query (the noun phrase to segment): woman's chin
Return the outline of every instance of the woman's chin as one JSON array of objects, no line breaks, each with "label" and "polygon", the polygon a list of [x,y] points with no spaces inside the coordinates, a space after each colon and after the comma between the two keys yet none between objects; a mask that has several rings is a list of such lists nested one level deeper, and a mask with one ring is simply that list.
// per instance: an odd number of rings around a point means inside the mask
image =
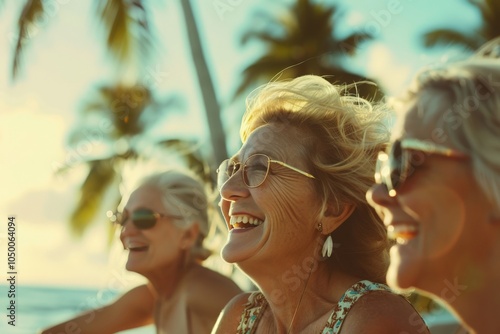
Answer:
[{"label": "woman's chin", "polygon": [[414,253],[415,249],[411,249],[405,245],[394,245],[390,251],[390,264],[386,276],[388,285],[395,289],[402,290],[411,289],[415,287],[418,281],[423,269],[416,253]]},{"label": "woman's chin", "polygon": [[261,248],[264,241],[264,236],[263,229],[260,225],[259,227],[242,230],[238,230],[234,229],[229,232],[228,238],[226,243],[222,249],[221,255],[224,260],[229,263],[240,263],[250,258]]},{"label": "woman's chin", "polygon": [[236,246],[229,243],[228,243],[222,248],[221,252],[221,256],[223,260],[229,263],[239,263],[249,258],[250,256],[249,254],[236,245]]},{"label": "woman's chin", "polygon": [[142,275],[143,274],[143,270],[141,270],[141,266],[135,263],[128,261],[125,266],[126,270],[131,271],[129,272],[134,272]]}]

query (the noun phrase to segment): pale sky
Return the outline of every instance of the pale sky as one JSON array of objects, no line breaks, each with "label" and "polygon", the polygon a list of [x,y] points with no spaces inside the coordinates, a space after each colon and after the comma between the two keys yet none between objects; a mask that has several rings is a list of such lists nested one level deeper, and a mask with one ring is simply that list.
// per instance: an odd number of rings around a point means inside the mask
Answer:
[{"label": "pale sky", "polygon": [[[108,81],[112,74],[98,33],[92,10],[86,1],[52,1],[51,18],[47,20],[25,50],[23,71],[14,85],[10,83],[11,52],[18,14],[17,4],[9,2],[0,10],[0,207],[1,219],[6,222],[9,215],[16,216],[18,240],[17,268],[19,284],[73,285],[103,287],[116,284],[119,289],[135,280],[134,275],[128,276],[123,269],[123,252],[116,242],[109,251],[106,245],[106,230],[101,221],[93,226],[80,240],[71,237],[65,220],[76,200],[76,193],[86,173],[85,167],[73,167],[66,177],[54,177],[53,166],[95,153],[97,148],[92,146],[71,150],[65,144],[69,132],[75,125],[78,106],[92,85]],[[478,15],[461,0],[438,1],[430,0],[349,1],[350,9],[343,26],[346,30],[355,27],[375,32],[381,41],[365,47],[352,65],[380,82],[389,93],[397,94],[419,66],[447,58],[440,49],[423,52],[417,45],[419,34],[430,27],[447,26],[460,21],[460,29],[475,29],[478,24]],[[249,26],[253,7],[267,2],[262,0],[219,1],[192,0],[202,33],[206,41],[206,53],[223,107],[223,117],[228,134],[228,148],[231,153],[239,148],[238,123],[245,105],[226,104],[240,71],[257,51],[240,47],[237,41],[242,29]],[[189,54],[186,48],[184,27],[177,3],[172,1],[162,5],[160,1],[152,1],[155,7],[155,22],[160,42],[159,56],[149,70],[157,75],[158,92],[165,95],[174,90],[184,96],[186,108],[157,125],[152,135],[188,136],[206,143],[208,134]],[[0,224],[0,251],[6,253],[6,224]],[[218,3],[225,3],[227,11],[222,12],[214,7]],[[6,268],[6,254],[0,257],[0,268]]]}]

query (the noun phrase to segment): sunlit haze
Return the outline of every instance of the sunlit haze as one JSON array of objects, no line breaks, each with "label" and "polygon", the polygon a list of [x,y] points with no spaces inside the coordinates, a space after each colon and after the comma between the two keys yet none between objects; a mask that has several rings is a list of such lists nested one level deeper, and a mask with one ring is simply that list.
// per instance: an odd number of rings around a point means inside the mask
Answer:
[{"label": "sunlit haze", "polygon": [[[0,159],[0,219],[6,222],[9,215],[15,216],[18,227],[18,284],[71,285],[104,287],[116,283],[115,289],[132,282],[117,283],[117,275],[123,275],[123,253],[117,239],[110,249],[107,244],[108,228],[100,219],[79,239],[71,235],[67,217],[76,203],[78,190],[87,172],[84,165],[77,167],[77,161],[98,152],[98,147],[80,147],[79,151],[69,149],[67,142],[68,132],[77,125],[79,107],[92,88],[101,83],[113,83],[113,73],[110,64],[90,1],[54,1],[55,8],[46,23],[30,41],[24,52],[21,74],[14,83],[10,77],[12,52],[19,8],[17,2],[5,2],[0,11]],[[387,10],[389,1],[367,1],[349,1],[348,13],[338,34],[347,33],[350,28],[373,29],[379,40],[364,47],[353,63],[354,69],[378,80],[388,94],[398,94],[419,66],[455,56],[458,51],[444,53],[442,49],[422,50],[419,38],[423,32],[432,28],[449,26],[460,20],[460,29],[476,29],[479,23],[478,14],[471,10],[466,1],[422,1],[400,0],[397,14],[381,17],[380,11]],[[184,102],[179,111],[166,116],[151,132],[151,136],[170,138],[180,137],[194,139],[207,146],[209,142],[205,116],[186,38],[185,29],[177,2],[152,1],[158,46],[158,57],[152,61],[149,74],[156,75],[155,86],[160,97],[178,94]],[[238,132],[245,101],[228,102],[241,77],[240,70],[260,51],[241,46],[237,39],[252,23],[250,19],[254,7],[267,5],[267,1],[221,1],[235,4],[222,14],[213,7],[216,1],[192,0],[206,53],[222,108],[222,117],[227,133],[229,154],[235,152],[239,146]],[[0,267],[5,269],[6,224],[2,223],[0,233]],[[75,165],[63,176],[54,176],[55,167],[69,162]],[[103,208],[113,209],[106,201]]]}]

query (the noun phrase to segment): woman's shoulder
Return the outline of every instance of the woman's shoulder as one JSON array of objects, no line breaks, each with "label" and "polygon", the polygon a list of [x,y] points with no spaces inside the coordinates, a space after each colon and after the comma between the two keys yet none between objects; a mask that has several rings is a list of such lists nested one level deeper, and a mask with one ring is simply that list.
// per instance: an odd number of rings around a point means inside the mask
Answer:
[{"label": "woman's shoulder", "polygon": [[233,297],[230,301],[229,301],[221,312],[216,324],[212,333],[223,333],[236,332],[241,320],[242,315],[247,307],[252,297],[257,294],[254,292],[243,292]]},{"label": "woman's shoulder", "polygon": [[218,314],[223,307],[235,296],[241,293],[242,291],[237,284],[233,282],[230,278],[207,268],[201,266],[192,268],[189,274],[185,277],[183,284],[183,293],[186,297],[188,302],[191,306],[204,312],[207,312],[215,310]]},{"label": "woman's shoulder", "polygon": [[427,326],[420,315],[408,301],[403,296],[389,290],[380,289],[371,291],[363,295],[354,305],[346,317],[342,328],[342,332],[350,333],[355,332],[387,333],[388,331],[414,333],[429,333]]},{"label": "woman's shoulder", "polygon": [[195,265],[188,273],[185,278],[185,285],[189,286],[188,290],[192,291],[196,291],[198,289],[208,289],[214,291],[214,293],[220,293],[220,291],[229,291],[234,295],[240,293],[241,290],[237,284],[230,278],[220,273],[208,268],[204,267],[200,265]]}]

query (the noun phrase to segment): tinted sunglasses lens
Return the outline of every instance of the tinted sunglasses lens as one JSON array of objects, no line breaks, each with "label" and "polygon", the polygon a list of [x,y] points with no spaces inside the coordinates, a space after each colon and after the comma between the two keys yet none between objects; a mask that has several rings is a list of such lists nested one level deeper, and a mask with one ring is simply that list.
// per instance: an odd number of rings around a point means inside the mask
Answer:
[{"label": "tinted sunglasses lens", "polygon": [[401,148],[400,142],[396,141],[392,147],[391,152],[389,156],[390,184],[391,182],[389,189],[392,190],[396,189],[403,180],[401,180],[402,170],[403,160],[402,162],[403,156],[403,151]]},{"label": "tinted sunglasses lens", "polygon": [[147,229],[151,228],[156,224],[157,218],[154,212],[150,210],[145,209],[141,209],[141,210],[134,211],[132,215],[132,220],[135,226],[139,229]]}]

